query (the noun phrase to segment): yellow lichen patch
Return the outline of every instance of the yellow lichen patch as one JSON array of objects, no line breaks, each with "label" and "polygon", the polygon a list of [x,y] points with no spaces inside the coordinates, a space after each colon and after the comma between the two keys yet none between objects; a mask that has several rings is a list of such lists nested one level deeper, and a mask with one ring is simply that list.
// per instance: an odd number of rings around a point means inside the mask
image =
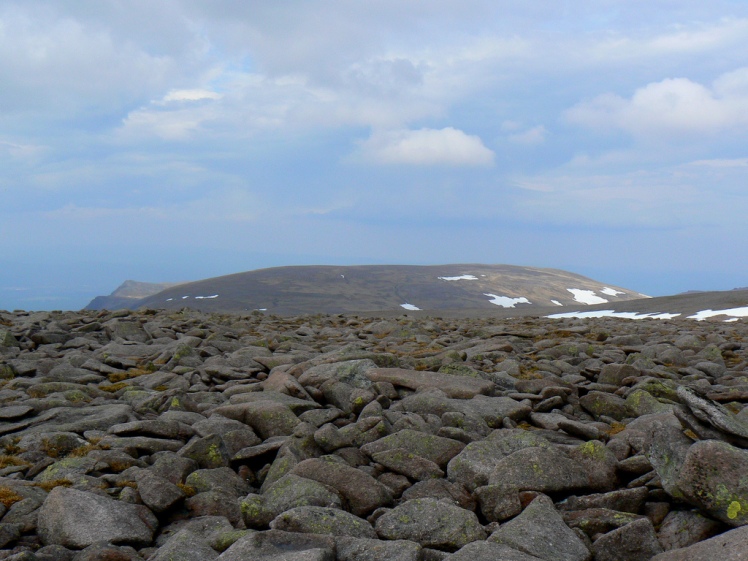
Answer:
[{"label": "yellow lichen patch", "polygon": [[737,501],[732,501],[727,509],[727,517],[732,520],[738,517],[742,509],[740,503]]}]

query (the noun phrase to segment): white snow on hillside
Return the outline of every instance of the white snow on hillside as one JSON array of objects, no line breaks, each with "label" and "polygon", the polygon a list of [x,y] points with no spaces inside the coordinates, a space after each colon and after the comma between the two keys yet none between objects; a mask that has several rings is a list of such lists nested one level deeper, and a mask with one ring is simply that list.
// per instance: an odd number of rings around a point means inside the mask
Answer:
[{"label": "white snow on hillside", "polygon": [[594,291],[590,290],[568,288],[567,290],[574,295],[574,300],[578,302],[590,305],[606,303],[609,301],[596,295]]},{"label": "white snow on hillside", "polygon": [[563,304],[557,300],[551,300],[552,303],[559,306],[563,306]]},{"label": "white snow on hillside", "polygon": [[702,310],[693,315],[687,317],[690,319],[696,319],[698,322],[708,318],[720,315],[725,315],[737,318],[742,317],[748,317],[748,307],[740,307],[738,308],[720,310]]},{"label": "white snow on hillside", "polygon": [[621,295],[625,294],[624,292],[613,289],[608,287],[604,287],[600,292],[607,295],[612,296]]},{"label": "white snow on hillside", "polygon": [[680,313],[648,313],[626,312],[616,312],[613,310],[597,310],[593,311],[587,311],[583,312],[579,311],[553,314],[546,317],[554,319],[573,318],[593,318],[610,317],[630,319],[671,319],[681,315]]},{"label": "white snow on hillside", "polygon": [[218,294],[214,294],[216,295],[206,296],[195,296],[195,299],[214,299],[218,297]]},{"label": "white snow on hillside", "polygon": [[500,296],[493,294],[483,294],[491,298],[490,303],[507,308],[513,308],[517,304],[523,303],[532,304],[527,298],[523,297],[517,298],[513,298],[504,296]]},{"label": "white snow on hillside", "polygon": [[448,281],[470,280],[478,280],[477,276],[466,274],[464,275],[452,277],[438,277],[438,279]]},{"label": "white snow on hillside", "polygon": [[421,309],[416,306],[411,304],[410,304],[407,303],[399,305],[403,308],[407,310],[414,311],[418,311]]}]

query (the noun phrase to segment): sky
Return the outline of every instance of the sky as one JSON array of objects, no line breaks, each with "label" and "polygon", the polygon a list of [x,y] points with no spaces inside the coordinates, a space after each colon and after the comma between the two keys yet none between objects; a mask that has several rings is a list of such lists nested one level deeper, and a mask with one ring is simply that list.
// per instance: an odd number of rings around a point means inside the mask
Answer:
[{"label": "sky", "polygon": [[282,265],[493,263],[559,268],[654,296],[693,290],[727,290],[748,285],[748,6],[744,0],[429,0],[210,0],[1,0],[0,5],[0,309],[82,309],[95,295],[111,293],[122,281],[178,282]]}]

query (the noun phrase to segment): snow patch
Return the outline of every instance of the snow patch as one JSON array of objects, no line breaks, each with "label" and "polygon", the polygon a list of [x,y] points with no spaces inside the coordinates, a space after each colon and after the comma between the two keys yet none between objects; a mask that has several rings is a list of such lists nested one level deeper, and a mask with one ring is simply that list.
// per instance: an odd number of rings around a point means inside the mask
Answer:
[{"label": "snow patch", "polygon": [[598,310],[583,312],[579,311],[555,314],[546,317],[553,319],[576,318],[582,319],[587,318],[596,318],[609,317],[631,319],[671,319],[681,315],[680,313],[650,313],[624,312],[616,312],[613,310]]},{"label": "snow patch", "polygon": [[513,298],[504,296],[500,296],[493,294],[487,294],[483,294],[491,298],[490,303],[507,308],[513,308],[517,304],[523,303],[532,304],[527,298],[523,297],[517,298]]},{"label": "snow patch", "polygon": [[479,280],[476,276],[468,274],[452,277],[438,277],[438,279],[448,281],[470,280]]},{"label": "snow patch", "polygon": [[619,291],[616,290],[608,287],[604,287],[600,292],[607,295],[612,296],[622,295],[626,293],[625,292]]},{"label": "snow patch", "polygon": [[596,295],[593,290],[575,289],[569,288],[567,290],[574,295],[574,300],[578,302],[590,305],[606,303],[609,301]]},{"label": "snow patch", "polygon": [[696,319],[698,322],[711,317],[722,315],[732,316],[737,318],[742,317],[748,317],[748,307],[738,307],[740,308],[735,308],[720,310],[702,310],[693,315],[687,317],[690,319]]},{"label": "snow patch", "polygon": [[186,299],[190,297],[188,296],[183,296],[182,299]]},{"label": "snow patch", "polygon": [[551,300],[552,303],[559,306],[563,306],[563,304],[557,300]]},{"label": "snow patch", "polygon": [[173,298],[169,298],[165,301],[173,301]]},{"label": "snow patch", "polygon": [[215,295],[207,296],[196,296],[195,299],[213,299],[218,297],[220,295],[216,294]]},{"label": "snow patch", "polygon": [[416,306],[411,304],[410,304],[407,303],[399,305],[403,308],[407,310],[414,311],[418,311],[421,309]]}]

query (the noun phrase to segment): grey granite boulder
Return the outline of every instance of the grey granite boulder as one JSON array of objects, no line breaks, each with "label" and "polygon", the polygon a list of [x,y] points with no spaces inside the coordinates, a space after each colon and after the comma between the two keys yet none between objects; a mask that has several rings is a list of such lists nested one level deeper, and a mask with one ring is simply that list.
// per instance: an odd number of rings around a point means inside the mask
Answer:
[{"label": "grey granite boulder", "polygon": [[586,488],[589,483],[588,475],[581,465],[556,448],[531,447],[519,450],[500,460],[496,463],[489,479],[489,485],[510,486],[519,490],[532,490],[545,493],[550,492],[567,492]]},{"label": "grey granite boulder", "polygon": [[211,561],[215,559],[219,556],[218,552],[212,549],[208,543],[199,536],[187,530],[181,530],[170,537],[164,545],[157,551],[155,555],[149,558],[149,561]]},{"label": "grey granite boulder", "polygon": [[641,518],[605,534],[595,541],[592,548],[595,555],[595,561],[648,561],[654,556],[662,552],[662,548],[658,542],[652,522],[646,518]]},{"label": "grey granite boulder", "polygon": [[412,541],[402,540],[378,540],[346,536],[338,536],[335,538],[337,547],[337,561],[421,561],[421,555],[422,549],[420,545]]},{"label": "grey granite boulder", "polygon": [[372,539],[376,539],[377,534],[368,522],[345,511],[334,508],[314,506],[301,506],[283,512],[270,523],[271,529],[292,532],[358,537]]},{"label": "grey granite boulder", "polygon": [[440,549],[447,551],[456,551],[468,543],[485,539],[486,535],[475,514],[459,507],[450,501],[425,498],[409,500],[378,518],[375,525],[378,536],[385,539],[402,539],[418,542],[421,546]]},{"label": "grey granite boulder", "polygon": [[251,494],[242,500],[240,504],[245,523],[249,528],[264,528],[275,518],[282,513],[296,507],[303,506],[342,507],[341,499],[337,492],[331,487],[310,479],[305,478],[292,474],[287,474],[279,479],[265,490],[262,495]]},{"label": "grey granite boulder", "polygon": [[301,462],[292,469],[291,473],[323,484],[335,489],[347,502],[350,512],[358,516],[363,516],[367,515],[377,508],[391,504],[393,499],[391,491],[368,474],[362,471],[330,459],[323,458],[308,459]]},{"label": "grey granite boulder", "polygon": [[689,449],[679,474],[677,485],[686,499],[692,504],[704,510],[713,517],[726,523],[731,526],[741,526],[748,523],[748,452],[721,441],[708,440],[695,443]]},{"label": "grey granite boulder", "polygon": [[150,543],[158,523],[156,518],[148,508],[113,500],[97,494],[56,486],[49,494],[40,509],[38,517],[38,532],[44,544],[57,544],[74,548],[83,548],[101,541],[130,544],[146,545]]},{"label": "grey granite boulder", "polygon": [[745,561],[748,550],[748,527],[743,526],[687,547],[675,549],[656,555],[650,561]]},{"label": "grey granite boulder", "polygon": [[476,541],[468,544],[455,553],[445,558],[445,561],[540,561],[541,558],[522,552],[505,545],[487,541]]},{"label": "grey granite boulder", "polygon": [[704,516],[695,510],[673,510],[667,514],[658,531],[658,540],[665,551],[687,547],[693,544],[711,537],[718,533],[722,527],[722,524],[710,518]]},{"label": "grey granite boulder", "polygon": [[451,439],[423,433],[419,431],[409,429],[405,429],[365,445],[361,448],[364,453],[371,455],[395,449],[404,449],[414,455],[422,457],[443,469],[453,457],[460,453],[465,446],[464,443]]},{"label": "grey granite boulder", "polygon": [[553,502],[546,496],[540,495],[531,502],[519,516],[502,525],[489,537],[487,541],[503,544],[528,554],[538,557],[547,561],[589,561],[592,555],[580,538],[565,524],[563,519],[554,506]]},{"label": "grey granite boulder", "polygon": [[333,536],[284,532],[276,530],[271,530],[264,532],[252,532],[239,539],[217,558],[220,561],[336,561],[336,543]]}]

